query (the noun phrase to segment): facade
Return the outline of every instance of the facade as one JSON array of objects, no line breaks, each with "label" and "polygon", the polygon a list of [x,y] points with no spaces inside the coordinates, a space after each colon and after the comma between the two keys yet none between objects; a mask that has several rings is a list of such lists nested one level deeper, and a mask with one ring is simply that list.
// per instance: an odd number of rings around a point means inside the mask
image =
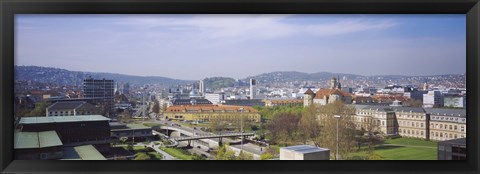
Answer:
[{"label": "facade", "polygon": [[94,79],[90,77],[90,78],[84,80],[83,83],[83,87],[84,97],[87,98],[95,98],[99,99],[100,105],[104,107],[105,116],[109,117],[114,115],[114,82],[113,80],[99,79]]},{"label": "facade", "polygon": [[205,95],[204,93],[204,98],[208,100],[213,104],[218,104],[223,103],[221,102],[225,100],[225,94],[223,93],[206,93]]},{"label": "facade", "polygon": [[297,106],[295,105],[302,106],[304,101],[305,100],[299,99],[285,99],[281,100],[264,100],[265,102],[265,106],[269,107],[280,106]]},{"label": "facade", "polygon": [[444,104],[442,104],[446,107],[462,108],[466,108],[466,96],[458,94],[450,94],[446,93],[448,94],[444,94]]},{"label": "facade", "polygon": [[401,107],[384,106],[362,105],[353,105],[356,109],[355,121],[358,127],[359,128],[367,123],[372,119],[378,123],[383,134],[388,135],[399,135],[405,137],[417,138],[429,140],[440,141],[462,138],[466,137],[466,113],[465,109],[451,109],[429,108]]},{"label": "facade", "polygon": [[321,89],[317,91],[313,99],[313,101],[312,103],[320,105],[324,105],[335,102],[336,101],[341,101],[346,104],[351,104],[352,102],[352,95],[343,91],[339,89]]},{"label": "facade", "polygon": [[294,146],[284,147],[280,148],[280,160],[330,160],[330,150],[325,148],[323,148],[307,145],[296,145],[298,146]]},{"label": "facade", "polygon": [[136,139],[144,140],[150,137],[152,137],[152,128],[150,127],[145,126],[141,124],[123,124],[116,122],[110,122],[111,132],[112,137],[120,138],[122,137],[126,137],[130,139],[134,138],[136,142],[138,140]]},{"label": "facade", "polygon": [[54,103],[46,108],[46,115],[47,117],[56,116],[67,116],[86,115],[95,115],[100,114],[100,110],[91,104],[85,101],[61,101]]},{"label": "facade", "polygon": [[198,105],[194,106],[188,105],[183,105],[179,106],[172,106],[168,107],[164,114],[165,118],[167,119],[195,121],[204,121],[227,120],[239,120],[243,118],[246,121],[260,122],[260,115],[258,111],[251,107],[247,106],[238,106],[216,105]]},{"label": "facade", "polygon": [[206,99],[197,98],[194,98],[190,99],[174,99],[172,103],[174,105],[212,105],[212,101],[211,103],[210,101]]},{"label": "facade", "polygon": [[429,127],[430,131],[430,140],[442,141],[455,139],[462,138],[466,137],[466,109],[450,109],[430,108],[426,108],[425,111],[429,115],[430,119],[430,123]]},{"label": "facade", "polygon": [[443,102],[443,94],[440,92],[442,91],[428,91],[428,93],[424,94],[423,95],[423,107],[428,108],[438,107],[442,107],[444,103]]},{"label": "facade", "polygon": [[116,141],[110,138],[110,132],[109,119],[103,116],[99,115],[87,115],[83,116],[67,116],[45,117],[22,117],[17,128],[21,132],[33,132],[54,131],[59,135],[60,139],[64,146],[77,146],[81,145],[94,144],[97,146],[103,146],[103,148],[108,147],[111,142]]},{"label": "facade", "polygon": [[437,150],[438,160],[466,160],[467,153],[466,144],[466,138],[461,138],[459,139],[453,139],[451,140],[438,142],[438,146]]},{"label": "facade", "polygon": [[237,99],[233,100],[225,100],[223,104],[221,105],[225,105],[242,106],[265,106],[265,102],[261,99],[249,99],[251,100],[243,99]]}]

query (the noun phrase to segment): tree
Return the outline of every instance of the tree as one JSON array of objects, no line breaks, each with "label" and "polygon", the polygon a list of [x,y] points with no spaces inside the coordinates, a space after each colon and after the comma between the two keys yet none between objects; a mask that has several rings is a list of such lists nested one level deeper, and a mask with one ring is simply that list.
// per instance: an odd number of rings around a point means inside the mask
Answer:
[{"label": "tree", "polygon": [[146,152],[139,152],[135,154],[135,159],[133,160],[151,160],[150,154],[149,156]]},{"label": "tree", "polygon": [[264,160],[273,159],[274,157],[274,155],[270,153],[263,153],[262,155],[261,153],[260,160]]},{"label": "tree", "polygon": [[299,131],[298,128],[299,121],[301,117],[299,114],[287,113],[281,113],[273,117],[273,119],[268,122],[267,127],[272,142],[275,143],[283,144],[287,146],[289,145],[287,144],[292,144],[298,140],[296,138]]},{"label": "tree", "polygon": [[314,143],[316,147],[320,145],[321,137],[321,129],[319,121],[317,118],[318,113],[317,112],[317,107],[314,105],[309,105],[304,111],[300,120],[300,130],[301,134],[300,137],[304,143],[305,144],[309,141]]},{"label": "tree", "polygon": [[[339,154],[342,159],[347,159],[349,155],[353,152],[356,145],[355,142],[355,137],[356,127],[354,122],[355,108],[348,106],[344,104],[340,101],[336,101],[326,105],[320,106],[318,110],[319,114],[319,118],[320,126],[322,130],[322,136],[319,137],[319,143],[320,147],[325,147],[331,149],[333,153],[330,154],[333,156],[336,154],[337,134],[337,120],[339,126],[338,130],[339,142]],[[334,118],[334,115],[340,115],[340,118]]]},{"label": "tree", "polygon": [[42,101],[35,103],[35,108],[27,114],[24,116],[29,117],[41,117],[46,116],[46,109],[50,104],[50,102],[43,100]]},{"label": "tree", "polygon": [[376,145],[384,142],[383,133],[380,126],[381,125],[380,120],[370,117],[368,118],[364,119],[365,120],[362,124],[363,138],[362,138],[364,143],[367,143],[368,147],[368,151],[371,155],[374,151],[374,146]]},{"label": "tree", "polygon": [[129,111],[128,109],[125,109],[122,113],[118,114],[117,118],[119,122],[126,123],[130,123],[132,119],[132,115]]},{"label": "tree", "polygon": [[206,158],[197,154],[193,154],[192,156],[192,160],[206,160]]},{"label": "tree", "polygon": [[235,159],[240,160],[251,160],[255,159],[252,157],[254,156],[243,151],[240,151],[240,152],[237,158]]},{"label": "tree", "polygon": [[161,112],[160,103],[157,101],[156,100],[152,109],[152,110],[155,114],[156,115],[160,113]]},{"label": "tree", "polygon": [[237,159],[235,155],[235,152],[234,152],[230,150],[228,150],[229,146],[228,144],[225,144],[221,146],[218,150],[215,156],[215,159],[218,160],[235,160]]},{"label": "tree", "polygon": [[405,101],[405,102],[404,104],[411,107],[421,107],[423,106],[423,102],[421,100],[417,100],[411,99],[413,100],[409,100]]}]

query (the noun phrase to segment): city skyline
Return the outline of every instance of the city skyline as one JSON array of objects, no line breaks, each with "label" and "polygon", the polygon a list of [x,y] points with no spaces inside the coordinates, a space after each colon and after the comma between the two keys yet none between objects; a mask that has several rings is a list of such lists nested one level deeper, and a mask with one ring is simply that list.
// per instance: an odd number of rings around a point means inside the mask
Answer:
[{"label": "city skyline", "polygon": [[31,65],[53,67],[75,71],[104,72],[143,76],[157,76],[190,80],[216,76],[240,78],[276,71],[293,71],[309,73],[324,72],[355,74],[367,76],[378,75],[396,75],[419,76],[446,74],[464,74],[466,70],[465,15],[220,15],[59,15],[16,15],[15,60],[16,65]]}]

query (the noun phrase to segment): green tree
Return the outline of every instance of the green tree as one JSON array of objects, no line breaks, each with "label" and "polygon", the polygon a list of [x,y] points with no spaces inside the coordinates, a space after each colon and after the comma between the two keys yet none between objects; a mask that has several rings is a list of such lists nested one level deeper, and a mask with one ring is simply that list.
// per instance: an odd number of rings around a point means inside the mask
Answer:
[{"label": "green tree", "polygon": [[317,118],[318,114],[317,111],[317,107],[314,105],[309,105],[304,111],[300,120],[300,127],[301,133],[300,137],[306,145],[307,141],[312,142],[317,146],[319,146],[321,141],[321,128],[319,120]]},{"label": "green tree", "polygon": [[275,158],[274,157],[274,155],[270,153],[263,153],[262,155],[261,153],[260,160],[267,160]]},{"label": "green tree", "polygon": [[229,146],[228,144],[225,144],[223,145],[219,148],[215,157],[216,160],[235,160],[237,159],[234,152],[230,150],[228,150]]},{"label": "green tree", "polygon": [[239,156],[238,154],[237,160],[251,160],[255,159],[252,157],[254,156],[243,151],[240,151]]},{"label": "green tree", "polygon": [[135,154],[135,156],[134,160],[150,160],[152,159],[150,155],[145,152],[139,152]]},{"label": "green tree", "polygon": [[283,144],[287,146],[296,142],[297,142],[297,136],[299,132],[299,127],[298,127],[301,116],[298,114],[291,113],[287,112],[283,112],[278,114],[273,117],[273,119],[268,122],[266,126],[269,132],[270,140],[274,143]]},{"label": "green tree", "polygon": [[41,117],[46,116],[46,109],[50,104],[50,102],[43,100],[42,101],[35,103],[35,108],[27,114],[24,116],[29,117]]},{"label": "green tree", "polygon": [[152,112],[156,113],[154,114],[156,115],[160,113],[161,111],[160,103],[157,101],[156,100],[152,109]]}]

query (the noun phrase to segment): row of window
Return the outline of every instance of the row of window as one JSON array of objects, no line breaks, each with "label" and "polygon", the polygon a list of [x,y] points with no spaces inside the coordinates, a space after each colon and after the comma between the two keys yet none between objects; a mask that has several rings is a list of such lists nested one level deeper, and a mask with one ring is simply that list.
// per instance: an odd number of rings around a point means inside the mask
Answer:
[{"label": "row of window", "polygon": [[[430,126],[430,128],[440,129],[451,130],[457,131],[458,130],[458,126],[457,125],[437,124],[431,123]],[[465,132],[465,126],[460,126],[460,130],[461,132]]]},{"label": "row of window", "polygon": [[424,131],[415,130],[405,129],[399,129],[399,132],[405,134],[414,135],[418,135],[422,136],[424,135]]},{"label": "row of window", "polygon": [[424,123],[405,121],[400,121],[400,125],[402,126],[409,127],[418,127],[422,128],[424,127]]},{"label": "row of window", "polygon": [[431,138],[435,139],[444,138],[455,139],[459,137],[463,138],[465,137],[464,134],[461,134],[460,136],[457,134],[448,133],[438,132],[431,132],[431,135],[430,133]]}]

